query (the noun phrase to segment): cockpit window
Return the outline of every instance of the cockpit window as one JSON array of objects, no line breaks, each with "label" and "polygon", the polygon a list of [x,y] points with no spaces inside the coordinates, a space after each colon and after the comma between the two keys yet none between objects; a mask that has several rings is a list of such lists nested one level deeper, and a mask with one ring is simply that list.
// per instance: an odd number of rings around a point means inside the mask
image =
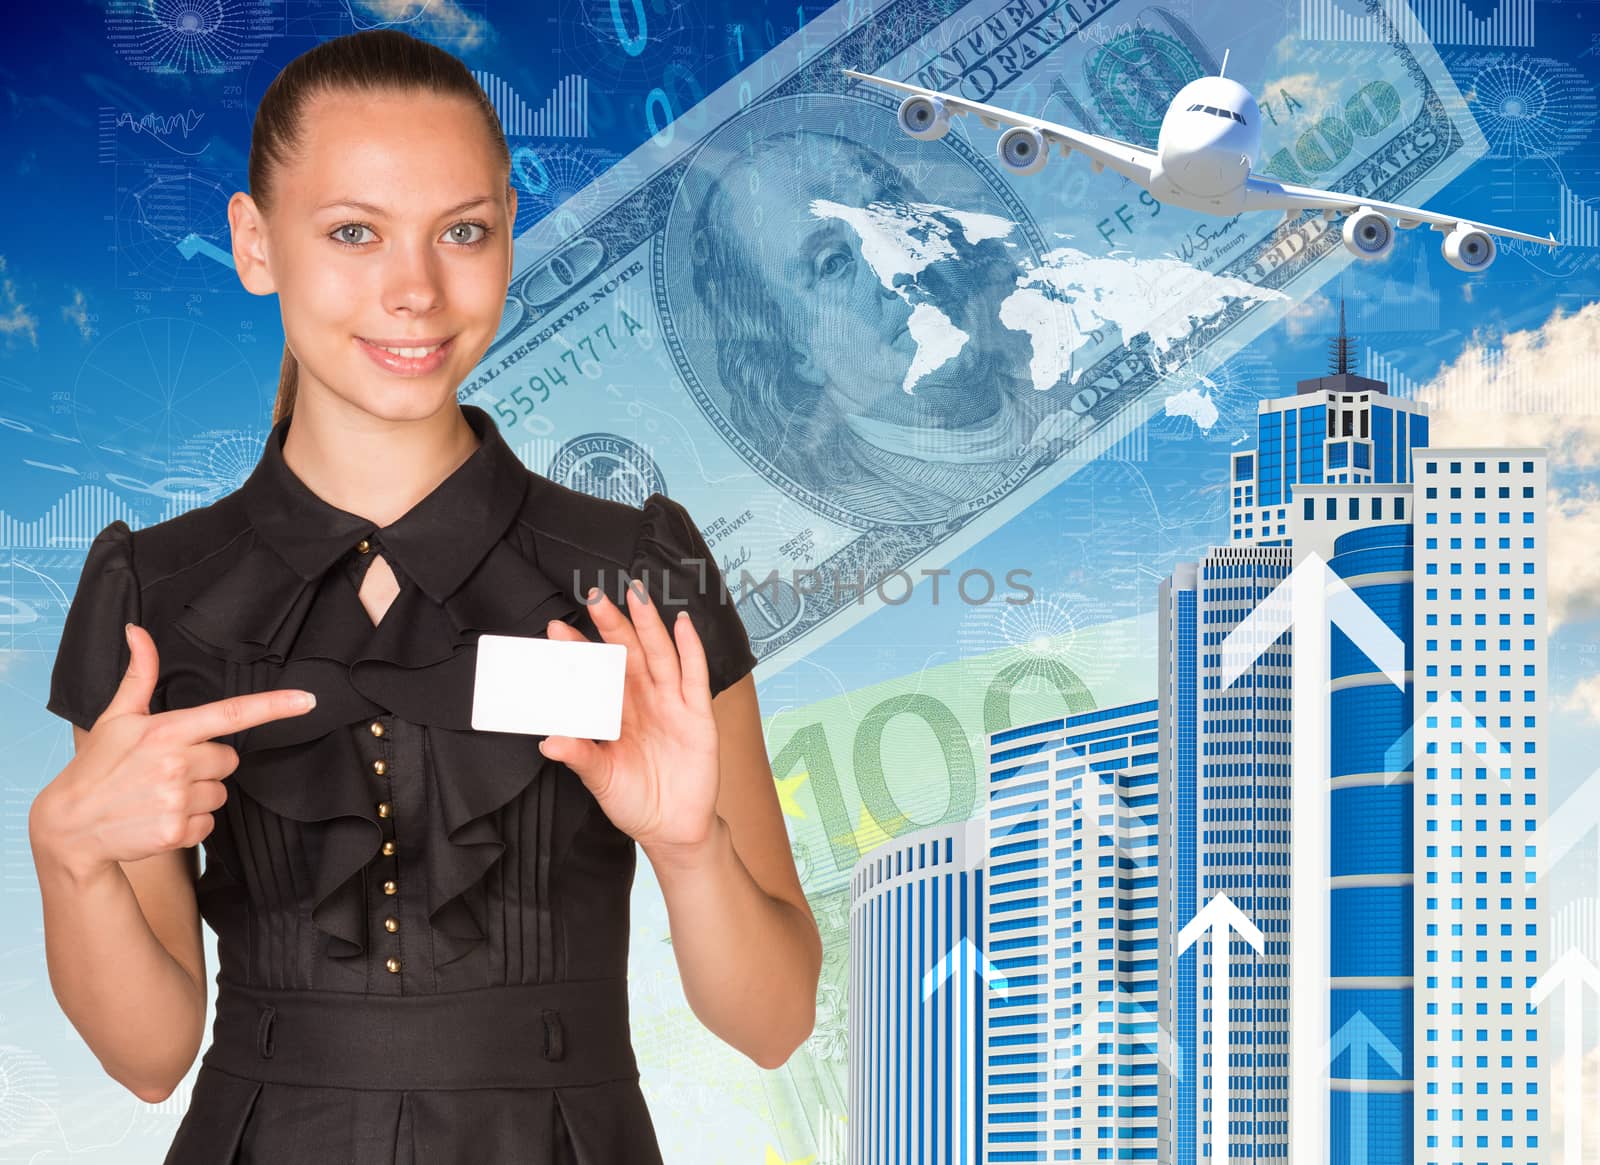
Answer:
[{"label": "cockpit window", "polygon": [[1187,111],[1202,111],[1217,116],[1234,120],[1242,124],[1248,124],[1240,112],[1199,104],[1189,106]]}]

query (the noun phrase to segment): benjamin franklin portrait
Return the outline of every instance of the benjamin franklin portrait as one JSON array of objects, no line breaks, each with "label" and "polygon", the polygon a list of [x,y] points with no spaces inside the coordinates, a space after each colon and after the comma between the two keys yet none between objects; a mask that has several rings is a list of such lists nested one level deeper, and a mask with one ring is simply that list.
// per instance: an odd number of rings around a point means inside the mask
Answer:
[{"label": "benjamin franklin portrait", "polygon": [[[935,522],[999,487],[1037,447],[1029,447],[1062,394],[1035,391],[1029,373],[1032,339],[1001,324],[999,308],[1034,255],[1021,231],[1010,229],[1014,212],[971,166],[939,143],[902,143],[891,112],[842,99],[795,98],[795,111],[735,120],[696,153],[678,193],[667,234],[664,282],[687,370],[751,456],[785,487],[824,501],[861,524]],[[885,257],[893,247],[927,250],[923,255]],[[1002,231],[972,229],[977,219],[1004,224]],[[884,279],[897,262],[912,270]]]}]

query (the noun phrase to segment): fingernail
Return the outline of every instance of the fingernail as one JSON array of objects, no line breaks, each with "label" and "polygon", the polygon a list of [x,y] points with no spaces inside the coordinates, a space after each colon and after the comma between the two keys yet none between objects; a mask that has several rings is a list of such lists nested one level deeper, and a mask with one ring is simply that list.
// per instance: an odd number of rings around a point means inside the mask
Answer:
[{"label": "fingernail", "polygon": [[316,698],[315,694],[309,691],[300,691],[298,702],[304,709],[312,709],[316,704]]},{"label": "fingernail", "polygon": [[600,592],[598,586],[591,586],[585,594],[585,602],[590,603],[597,601]]},{"label": "fingernail", "polygon": [[645,586],[638,578],[630,578],[630,586],[640,599],[648,603],[649,599]]}]

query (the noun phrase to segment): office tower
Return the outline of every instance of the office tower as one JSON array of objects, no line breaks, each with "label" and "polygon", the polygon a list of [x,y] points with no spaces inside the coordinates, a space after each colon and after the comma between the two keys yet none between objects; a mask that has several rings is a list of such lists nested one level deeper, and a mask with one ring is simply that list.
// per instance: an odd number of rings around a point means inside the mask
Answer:
[{"label": "office tower", "polygon": [[1550,1066],[1542,1016],[1528,1005],[1530,987],[1549,965],[1548,935],[1532,843],[1548,809],[1546,513],[1547,461],[1544,449],[1433,448],[1415,458],[1417,558],[1415,715],[1419,726],[1416,845],[1416,1034],[1418,1119],[1415,1161],[1420,1165],[1485,1162],[1542,1165],[1551,1158]]},{"label": "office tower", "polygon": [[986,1004],[979,946],[983,934],[984,820],[976,819],[906,833],[868,853],[857,864],[851,875],[848,1025],[850,1161],[853,1165],[920,1162],[981,1163],[985,1114],[980,1060]]},{"label": "office tower", "polygon": [[1429,419],[1420,403],[1389,396],[1386,383],[1354,374],[1354,339],[1344,331],[1344,308],[1341,301],[1339,335],[1333,339],[1329,375],[1298,381],[1296,395],[1258,402],[1257,448],[1232,454],[1229,541],[1267,545],[1285,545],[1289,537],[1289,508],[1297,484],[1406,484],[1409,480],[1411,450],[1428,445]]},{"label": "office tower", "polygon": [[1158,774],[1156,700],[1080,713],[990,734],[989,861],[985,950],[1010,987],[1009,999],[991,998],[984,1071],[990,1116],[985,1161],[1170,1161],[1169,1130],[1159,1104],[1159,1081],[1168,1052],[1159,1014]]},{"label": "office tower", "polygon": [[987,817],[902,835],[862,858],[851,877],[850,1053],[851,1163],[1171,1161],[1170,1128],[1159,1097],[1161,1075],[1173,1066],[1159,1011],[1159,928],[1156,700],[1088,711],[990,733]]},{"label": "office tower", "polygon": [[[1208,1047],[1205,950],[1176,957],[1177,931],[1217,893],[1226,890],[1272,942],[1290,937],[1266,905],[1288,901],[1261,844],[1285,823],[1271,799],[1229,798],[1242,774],[1266,789],[1292,772],[1288,668],[1259,674],[1275,658],[1293,659],[1287,635],[1227,692],[1217,691],[1217,647],[1288,570],[1318,555],[1404,645],[1404,687],[1393,682],[1337,626],[1331,630],[1328,767],[1330,823],[1329,1112],[1333,1161],[1385,1165],[1542,1165],[1548,1158],[1548,1063],[1529,989],[1548,963],[1532,843],[1546,812],[1545,451],[1429,448],[1427,416],[1419,405],[1389,398],[1385,384],[1349,373],[1354,345],[1341,326],[1330,375],[1300,382],[1295,396],[1260,402],[1259,447],[1234,454],[1229,547],[1245,557],[1181,565],[1161,587],[1160,667],[1163,876],[1172,908],[1164,918],[1163,1006],[1188,1072],[1166,1082],[1163,1104],[1173,1115],[1178,1163],[1204,1160],[1219,1051]],[[1285,1063],[1266,1053],[1288,1037],[1289,994],[1263,972],[1256,960],[1257,991],[1232,992],[1229,1139],[1232,1158],[1320,1159],[1320,1151],[1295,1145],[1293,1128],[1267,1119]],[[1251,732],[1228,739],[1243,710]],[[1249,955],[1235,942],[1233,966]]]},{"label": "office tower", "polygon": [[1329,1031],[1333,1037],[1328,1121],[1336,1160],[1392,1165],[1411,1162],[1414,1133],[1414,963],[1413,606],[1413,528],[1409,515],[1410,486],[1366,483],[1300,485],[1291,524],[1295,565],[1315,553],[1383,622],[1404,646],[1405,686],[1399,687],[1336,626],[1330,629],[1329,723],[1330,913],[1331,922]]},{"label": "office tower", "polygon": [[[1222,686],[1221,642],[1289,573],[1290,551],[1282,546],[1233,545],[1214,548],[1198,564],[1182,564],[1160,585],[1158,667],[1161,850],[1163,1015],[1176,1046],[1178,1071],[1164,1076],[1164,1110],[1171,1113],[1177,1165],[1205,1161],[1213,1123],[1226,1120],[1230,1158],[1290,1161],[1288,1129],[1288,866],[1290,775],[1290,661],[1287,641],[1265,652],[1228,688]],[[1177,933],[1207,901],[1224,892],[1262,929],[1266,942],[1261,954],[1236,939],[1230,945],[1230,1049],[1210,1047],[1215,1008],[1224,1004],[1210,997],[1214,956],[1208,939],[1178,956]],[[1218,1073],[1227,1073],[1230,1112],[1218,1113],[1213,1105]]]}]

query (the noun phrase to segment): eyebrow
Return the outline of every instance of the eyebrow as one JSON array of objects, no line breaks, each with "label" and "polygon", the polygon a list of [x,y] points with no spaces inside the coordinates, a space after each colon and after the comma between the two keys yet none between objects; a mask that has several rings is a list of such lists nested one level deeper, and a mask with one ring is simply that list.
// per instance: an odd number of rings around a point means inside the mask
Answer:
[{"label": "eyebrow", "polygon": [[786,262],[785,266],[796,269],[796,274],[807,283],[813,282],[813,262],[816,251],[826,244],[845,237],[845,226],[838,218],[829,217],[821,222],[801,239],[795,256]]},{"label": "eyebrow", "polygon": [[[379,217],[389,214],[382,208],[369,203],[347,199],[340,199],[318,205],[315,209],[320,210],[338,207],[346,207]],[[439,217],[451,215],[492,201],[491,196],[486,195],[472,198],[441,211]]]}]

